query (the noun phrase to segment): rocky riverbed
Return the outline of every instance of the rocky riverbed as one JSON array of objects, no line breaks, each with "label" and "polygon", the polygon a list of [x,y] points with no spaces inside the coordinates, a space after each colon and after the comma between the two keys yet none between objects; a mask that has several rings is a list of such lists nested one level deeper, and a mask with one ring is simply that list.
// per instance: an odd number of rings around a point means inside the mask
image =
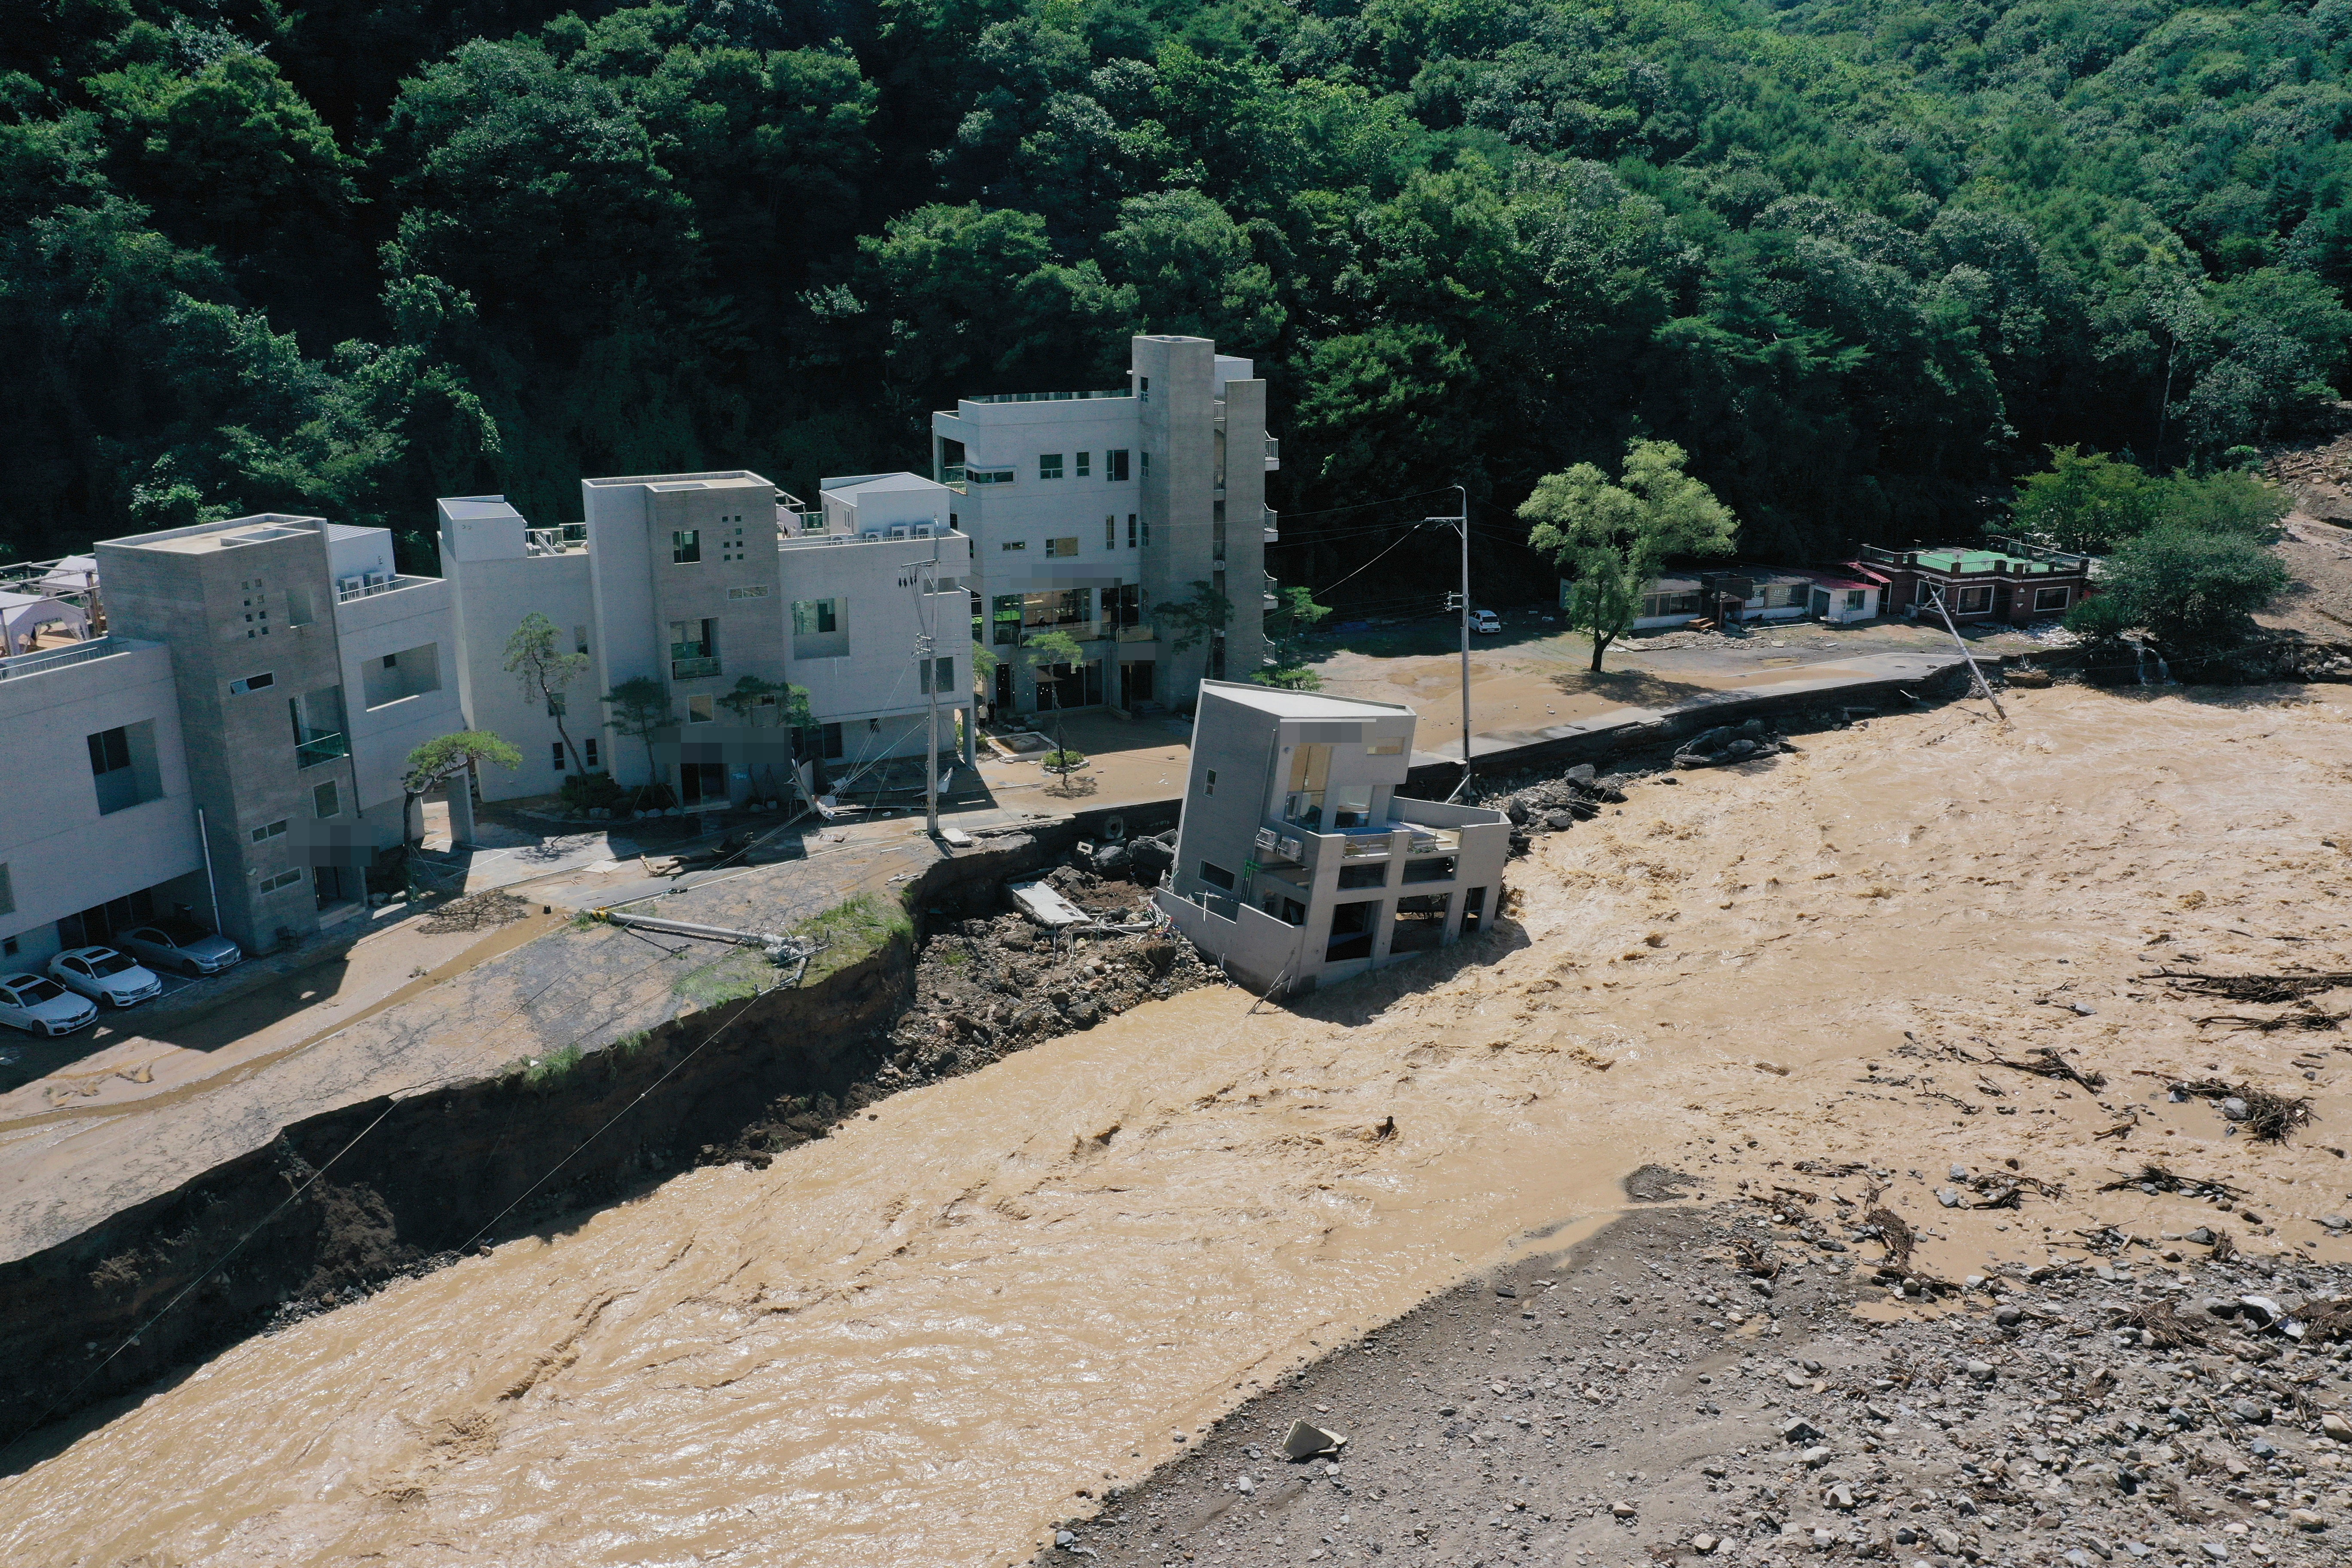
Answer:
[{"label": "rocky riverbed", "polygon": [[[2352,1422],[2345,1415],[2352,1269],[2238,1258],[2189,1262],[2150,1241],[2104,1258],[1971,1279],[1942,1308],[1890,1308],[1853,1255],[1880,1246],[1822,1253],[1801,1199],[1772,1198],[1637,1215],[1580,1247],[1474,1280],[1347,1344],[1237,1410],[1139,1487],[1085,1500],[1035,1563],[1251,1564],[1386,1560],[1437,1566],[1704,1561],[1775,1564],[1840,1557],[1947,1568],[1977,1563],[2340,1563],[2352,1539]],[[1299,1421],[1347,1439],[1335,1454],[1288,1460],[1283,1441]]]}]

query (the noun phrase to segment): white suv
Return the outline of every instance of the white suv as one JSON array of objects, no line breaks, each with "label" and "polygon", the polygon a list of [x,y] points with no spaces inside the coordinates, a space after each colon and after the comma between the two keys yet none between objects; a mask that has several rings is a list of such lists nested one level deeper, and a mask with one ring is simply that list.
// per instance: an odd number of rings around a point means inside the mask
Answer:
[{"label": "white suv", "polygon": [[20,973],[0,976],[0,1021],[30,1034],[56,1037],[72,1033],[96,1019],[98,1008],[92,1002],[70,993],[49,978]]},{"label": "white suv", "polygon": [[1476,610],[1472,613],[1470,619],[1470,629],[1475,633],[1485,635],[1501,635],[1503,626],[1496,614],[1489,610]]},{"label": "white suv", "polygon": [[110,947],[93,946],[67,951],[50,961],[48,973],[69,989],[118,1008],[130,1007],[161,994],[161,977]]}]

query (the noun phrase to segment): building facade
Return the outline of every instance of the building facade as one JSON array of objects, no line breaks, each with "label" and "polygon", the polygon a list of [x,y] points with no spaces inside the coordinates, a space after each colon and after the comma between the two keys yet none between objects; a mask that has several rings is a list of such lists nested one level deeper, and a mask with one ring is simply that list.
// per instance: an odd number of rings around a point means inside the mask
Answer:
[{"label": "building facade", "polygon": [[1197,945],[1253,988],[1297,994],[1477,932],[1498,910],[1511,826],[1502,812],[1398,795],[1411,765],[1415,715],[1402,706],[1212,680],[1201,686],[1174,867],[1155,901]]},{"label": "building facade", "polygon": [[0,659],[0,716],[33,766],[0,808],[0,961],[30,968],[63,947],[104,942],[123,926],[174,915],[221,931],[252,952],[268,952],[362,910],[365,869],[378,851],[402,842],[402,763],[415,744],[464,726],[457,691],[444,679],[457,645],[447,583],[396,572],[387,530],[340,526],[314,517],[266,514],[100,542],[85,571],[84,593],[104,604],[102,636]]},{"label": "building facade", "polygon": [[[1248,360],[1219,355],[1209,339],[1158,335],[1132,338],[1129,385],[1103,392],[973,395],[932,416],[934,477],[951,489],[954,525],[971,541],[972,637],[1001,658],[988,698],[1000,714],[1102,706],[1129,711],[1189,707],[1202,679],[1244,680],[1265,662],[1264,614],[1276,604],[1264,554],[1278,526],[1265,500],[1265,475],[1278,466],[1277,449],[1266,433],[1265,388]],[[1066,632],[1083,649],[1077,664],[1044,664],[1021,651],[1042,632]],[[1225,606],[1222,627],[1212,612],[1194,638],[1179,621],[1183,608],[1202,604]]]},{"label": "building facade", "polygon": [[[583,523],[534,529],[503,497],[447,498],[439,503],[442,556],[457,598],[464,703],[474,727],[496,731],[524,752],[523,769],[480,781],[488,799],[551,793],[571,771],[607,772],[621,784],[667,784],[687,806],[787,795],[795,746],[776,696],[739,698],[743,679],[804,689],[815,721],[797,742],[802,754],[829,776],[846,781],[879,762],[925,753],[936,683],[942,752],[961,733],[966,762],[975,731],[970,647],[969,541],[951,528],[949,487],[907,473],[827,479],[812,510],[758,474],[738,471],[585,479]],[[504,668],[508,639],[534,609],[559,627],[561,647],[591,659],[565,698],[562,721]],[[640,733],[601,698],[635,679],[654,682],[667,717]]]},{"label": "building facade", "polygon": [[2021,546],[2008,540],[1992,539],[1987,546],[1953,546],[1899,551],[1864,546],[1856,560],[1841,563],[1844,574],[1878,585],[1886,611],[1939,623],[1938,600],[1958,624],[1995,622],[2021,626],[2036,619],[2064,615],[2091,589],[2093,562],[2089,557]]}]

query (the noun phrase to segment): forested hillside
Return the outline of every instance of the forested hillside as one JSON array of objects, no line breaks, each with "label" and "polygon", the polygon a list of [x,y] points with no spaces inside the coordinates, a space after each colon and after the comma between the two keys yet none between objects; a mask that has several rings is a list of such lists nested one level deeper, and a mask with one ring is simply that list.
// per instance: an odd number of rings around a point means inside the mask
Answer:
[{"label": "forested hillside", "polygon": [[1805,0],[1780,8],[1746,0],[727,0],[576,8],[544,0],[19,0],[0,35],[0,437],[11,492],[0,548],[16,558],[227,510],[296,509],[401,529],[422,564],[434,495],[503,489],[545,521],[575,514],[580,474],[748,465],[805,494],[820,473],[925,464],[924,413],[958,392],[1117,385],[1130,330],[1208,332],[1270,376],[1285,451],[1283,576],[1326,583],[1355,563],[1371,512],[1305,521],[1305,513],[1465,481],[1493,552],[1536,478],[1582,458],[1610,463],[1636,433],[1677,441],[1765,555],[1972,531],[2051,445],[2075,442],[2167,470],[2294,433],[2344,386],[2352,266],[2352,0],[2196,8],[2152,0]]}]

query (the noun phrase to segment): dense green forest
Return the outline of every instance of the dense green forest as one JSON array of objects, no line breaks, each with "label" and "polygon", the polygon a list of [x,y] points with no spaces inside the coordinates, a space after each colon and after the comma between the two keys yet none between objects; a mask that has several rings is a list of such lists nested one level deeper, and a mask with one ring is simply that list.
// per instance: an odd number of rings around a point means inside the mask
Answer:
[{"label": "dense green forest", "polygon": [[[924,412],[963,392],[1116,385],[1130,330],[1200,331],[1261,363],[1285,443],[1283,577],[1325,583],[1360,560],[1368,525],[1427,508],[1336,510],[1459,481],[1469,485],[1490,577],[1511,577],[1515,509],[1541,474],[1669,438],[1742,521],[1746,552],[1790,556],[1973,531],[2001,516],[2010,481],[2063,444],[2194,471],[2306,426],[2344,387],[2352,278],[2352,0],[2202,7],[2126,0],[707,0],[627,6],[540,0],[18,0],[0,37],[0,432],[12,488],[0,547],[17,559],[208,514],[279,508],[392,525],[424,565],[433,496],[498,489],[545,521],[574,514],[580,474],[751,466],[806,494],[819,473],[924,464]],[[1406,549],[1355,584],[1371,608],[1422,574]]]}]

